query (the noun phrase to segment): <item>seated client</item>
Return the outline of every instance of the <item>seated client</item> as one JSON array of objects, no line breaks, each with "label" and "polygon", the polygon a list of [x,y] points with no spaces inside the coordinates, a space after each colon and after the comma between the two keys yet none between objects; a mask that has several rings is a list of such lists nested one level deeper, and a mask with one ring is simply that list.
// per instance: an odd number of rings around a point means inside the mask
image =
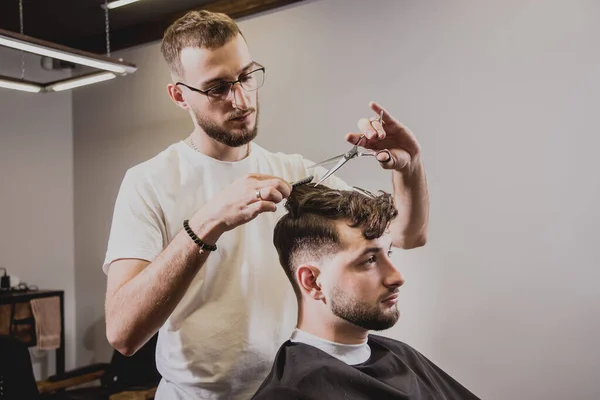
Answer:
[{"label": "seated client", "polygon": [[369,334],[370,330],[384,330],[392,327],[399,319],[398,292],[405,280],[390,259],[392,241],[388,229],[390,223],[397,215],[391,196],[385,192],[376,196],[368,193],[334,190],[327,187],[310,185],[295,187],[285,206],[288,212],[277,223],[274,233],[274,243],[279,255],[280,262],[290,280],[298,299],[298,316],[296,328],[291,338],[280,347],[271,371],[253,397],[254,400],[295,399],[311,400],[334,399],[356,400],[361,399],[477,399],[476,396],[415,349],[402,342],[378,335]]}]

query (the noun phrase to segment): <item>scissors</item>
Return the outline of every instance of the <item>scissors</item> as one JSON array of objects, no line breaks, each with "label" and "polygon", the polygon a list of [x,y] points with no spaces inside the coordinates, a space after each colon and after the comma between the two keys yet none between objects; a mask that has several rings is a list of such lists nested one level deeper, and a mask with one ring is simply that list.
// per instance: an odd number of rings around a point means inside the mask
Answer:
[{"label": "scissors", "polygon": [[[329,169],[327,173],[317,182],[315,186],[317,186],[329,177],[338,170],[350,160],[358,157],[365,156],[371,156],[375,157],[379,154],[385,152],[388,156],[388,160],[391,160],[391,154],[388,150],[384,150],[377,152],[363,152],[358,150],[358,146],[365,136],[363,133],[360,137],[356,144],[347,152],[342,154],[312,165],[308,167],[309,169],[325,165],[338,161],[333,167]],[[383,111],[381,111],[378,120],[383,125]]]}]

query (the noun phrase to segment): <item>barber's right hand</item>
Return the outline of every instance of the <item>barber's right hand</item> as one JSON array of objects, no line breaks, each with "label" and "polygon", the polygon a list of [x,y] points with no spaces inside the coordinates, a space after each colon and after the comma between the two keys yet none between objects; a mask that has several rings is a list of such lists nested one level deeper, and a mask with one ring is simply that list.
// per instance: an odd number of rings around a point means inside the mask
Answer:
[{"label": "barber's right hand", "polygon": [[274,212],[277,208],[277,204],[290,195],[292,188],[290,183],[276,176],[257,174],[250,174],[242,178],[238,179],[229,185],[222,191],[207,202],[198,212],[194,219],[204,220],[204,222],[212,222],[219,233],[227,231],[252,220],[264,212]]}]

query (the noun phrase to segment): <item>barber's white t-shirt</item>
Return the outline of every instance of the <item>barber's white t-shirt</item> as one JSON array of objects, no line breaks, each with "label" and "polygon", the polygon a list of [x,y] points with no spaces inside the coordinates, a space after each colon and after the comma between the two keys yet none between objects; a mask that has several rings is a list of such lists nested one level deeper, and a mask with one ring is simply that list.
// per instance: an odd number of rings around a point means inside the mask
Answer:
[{"label": "barber's white t-shirt", "polygon": [[[281,202],[276,213],[263,213],[252,221],[223,234],[217,242],[217,250],[211,253],[180,302],[159,331],[156,354],[157,367],[163,378],[155,397],[160,400],[177,400],[248,399],[254,394],[270,370],[280,345],[289,338],[296,325],[297,303],[291,284],[280,265],[273,242],[273,230],[276,222],[286,212]],[[210,199],[235,180],[249,173],[276,175],[292,183],[313,174],[317,179],[327,171],[323,168],[307,170],[312,162],[300,156],[269,152],[253,142],[249,156],[238,162],[223,162],[201,154],[180,140],[151,159],[127,170],[117,198],[103,271],[107,273],[111,262],[120,258],[138,258],[152,262],[182,228],[183,221],[189,218]],[[352,189],[340,179],[332,176],[322,184],[339,189]]]}]

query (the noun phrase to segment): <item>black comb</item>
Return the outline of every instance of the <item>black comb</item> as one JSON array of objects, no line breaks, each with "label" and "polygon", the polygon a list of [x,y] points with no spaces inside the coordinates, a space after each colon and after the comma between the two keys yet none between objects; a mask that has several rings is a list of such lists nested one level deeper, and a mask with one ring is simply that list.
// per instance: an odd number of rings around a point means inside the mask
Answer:
[{"label": "black comb", "polygon": [[314,178],[315,177],[311,175],[306,178],[299,180],[293,183],[292,184],[292,188],[294,188],[311,182]]}]

